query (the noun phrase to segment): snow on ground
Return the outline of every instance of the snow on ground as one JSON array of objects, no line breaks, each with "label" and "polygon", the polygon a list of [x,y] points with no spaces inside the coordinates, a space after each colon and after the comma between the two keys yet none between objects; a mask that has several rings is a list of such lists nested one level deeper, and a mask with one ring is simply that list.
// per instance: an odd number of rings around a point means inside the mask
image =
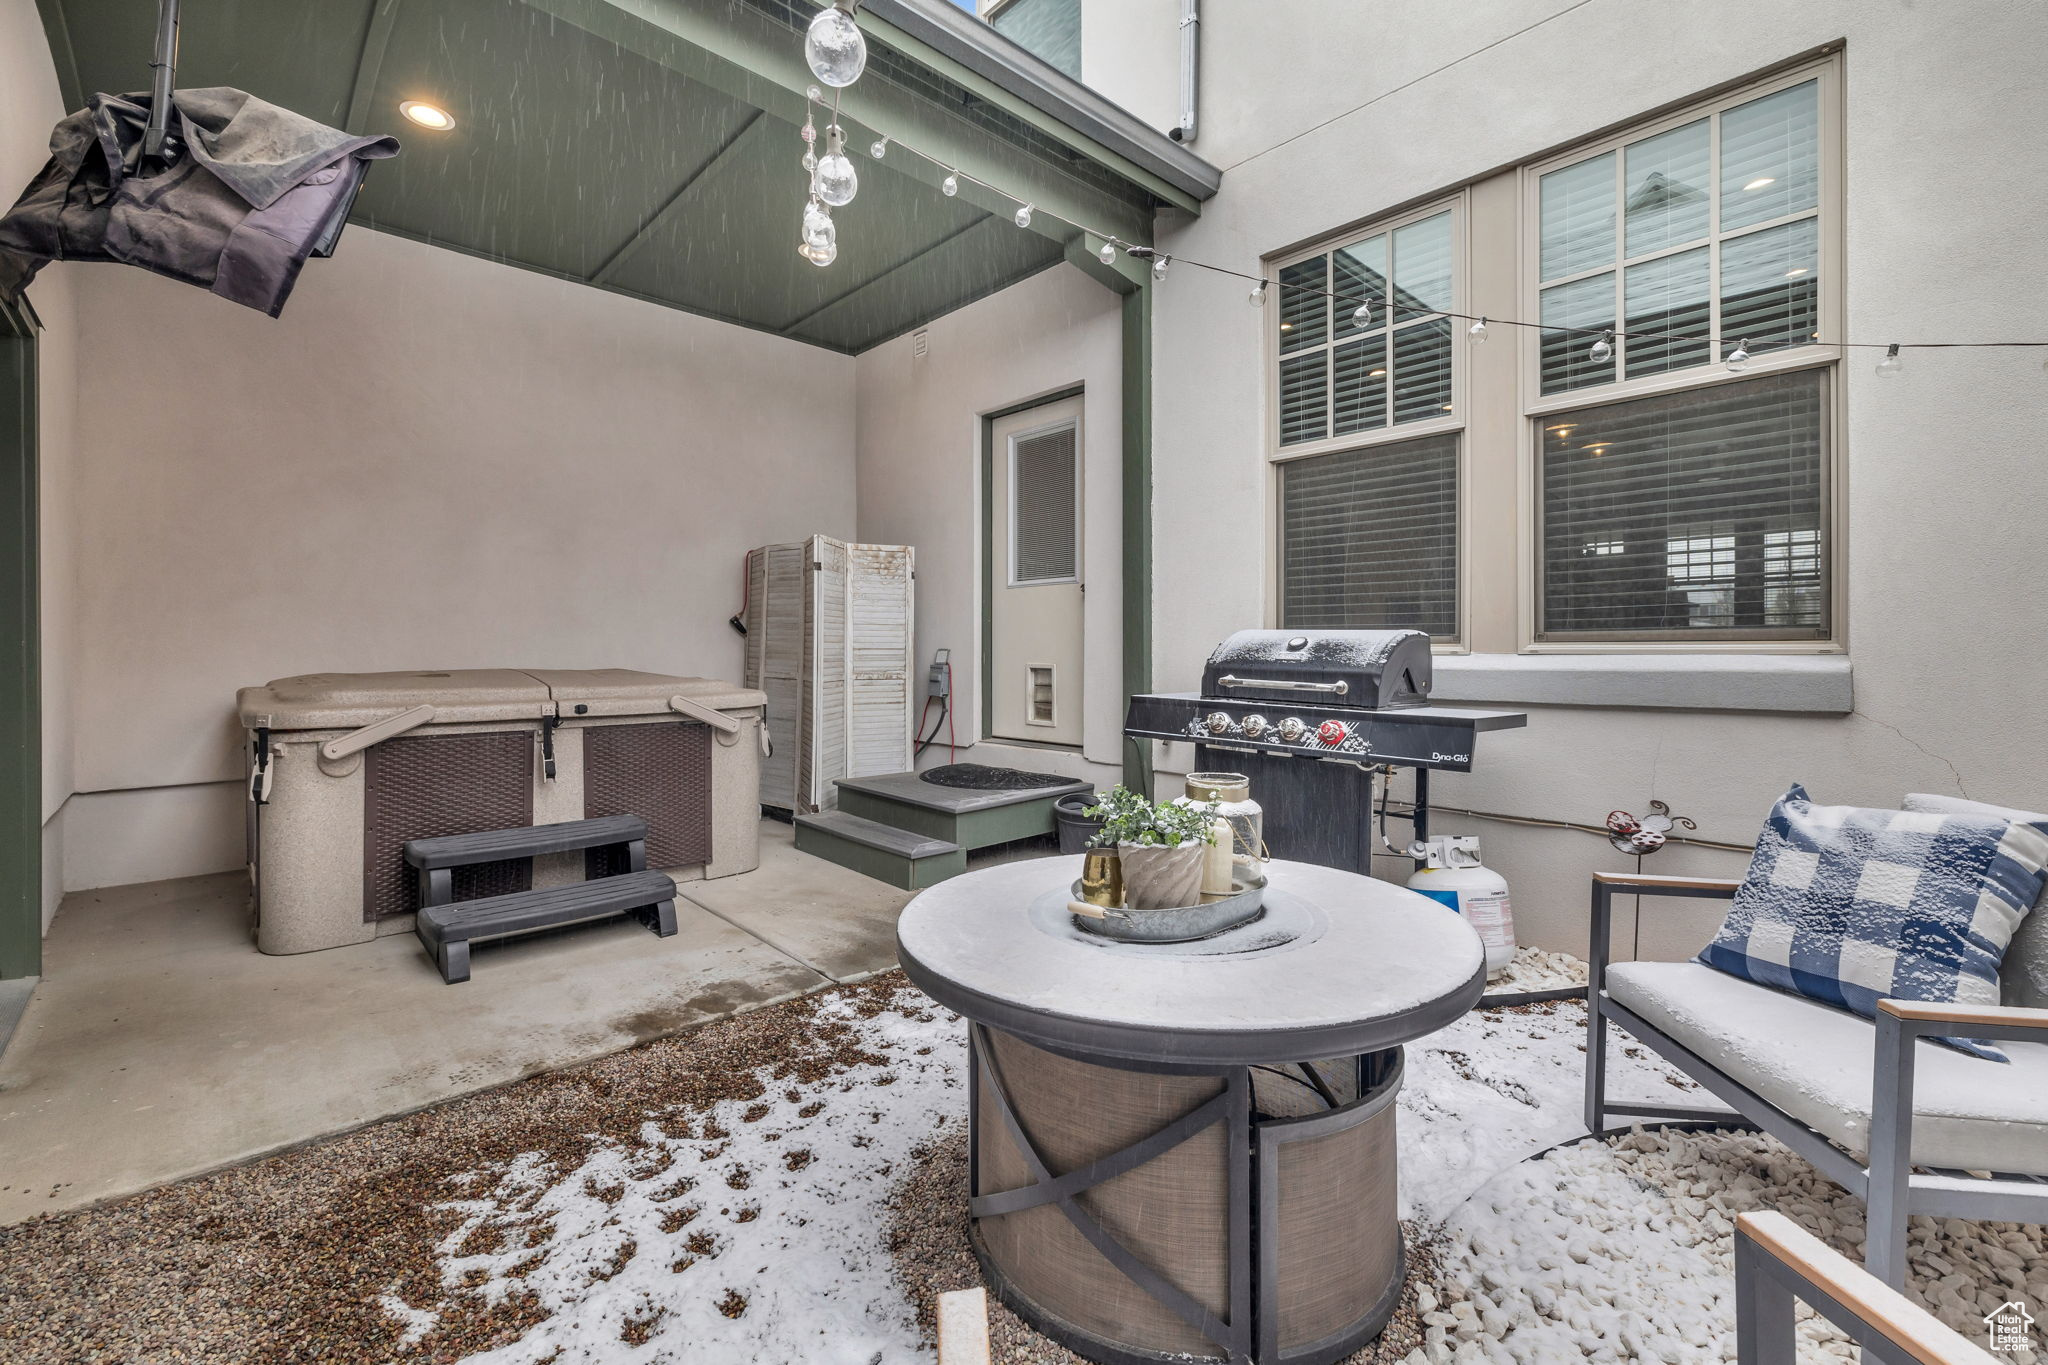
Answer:
[{"label": "snow on ground", "polygon": [[[829,1076],[805,1084],[757,1072],[766,1090],[757,1101],[726,1100],[703,1112],[651,1114],[635,1149],[597,1140],[574,1169],[552,1168],[534,1153],[463,1178],[446,1209],[461,1220],[436,1248],[443,1287],[492,1301],[530,1293],[547,1316],[516,1342],[468,1359],[474,1365],[649,1365],[689,1361],[895,1365],[930,1361],[885,1244],[889,1191],[913,1166],[913,1151],[965,1117],[965,1045],[959,1020],[906,987],[878,1014],[830,993],[817,999],[818,1020],[849,1027],[853,1041]],[[1473,1014],[1409,1048],[1399,1124],[1403,1214],[1438,1240],[1439,1279],[1422,1297],[1430,1342],[1408,1361],[1732,1360],[1731,1217],[1745,1208],[1778,1207],[1850,1250],[1861,1241],[1861,1207],[1773,1142],[1753,1135],[1656,1133],[1534,1154],[1581,1134],[1584,1007],[1568,1002]],[[1967,1328],[1993,1297],[2048,1302],[2048,1247],[2039,1228],[1920,1221],[1914,1228],[1920,1287],[1949,1322]],[[1704,1097],[1630,1040],[1614,1038],[1610,1094],[1701,1107]],[[384,1308],[415,1342],[432,1328],[433,1313],[388,1296]],[[1833,1330],[1810,1322],[1802,1332],[1836,1359],[1852,1359]]]}]

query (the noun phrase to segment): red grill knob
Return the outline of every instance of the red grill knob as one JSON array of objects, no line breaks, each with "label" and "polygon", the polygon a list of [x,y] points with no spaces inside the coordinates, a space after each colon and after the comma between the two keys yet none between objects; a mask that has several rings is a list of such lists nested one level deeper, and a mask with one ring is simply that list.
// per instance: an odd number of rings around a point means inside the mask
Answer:
[{"label": "red grill knob", "polygon": [[1342,743],[1348,734],[1348,729],[1344,723],[1334,719],[1323,721],[1318,727],[1316,733],[1320,742],[1326,746],[1336,746]]}]

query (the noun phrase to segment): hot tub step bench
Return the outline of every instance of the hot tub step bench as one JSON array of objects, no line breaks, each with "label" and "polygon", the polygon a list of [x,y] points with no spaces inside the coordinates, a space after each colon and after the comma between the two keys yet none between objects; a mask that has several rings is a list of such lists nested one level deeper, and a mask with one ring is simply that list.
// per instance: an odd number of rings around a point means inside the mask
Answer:
[{"label": "hot tub step bench", "polygon": [[469,979],[469,945],[474,940],[504,937],[621,913],[636,913],[658,937],[673,936],[677,931],[674,901],[677,888],[668,874],[657,871],[639,871],[567,885],[422,908],[416,918],[416,934],[437,963],[445,982],[452,984]]},{"label": "hot tub step bench", "polygon": [[958,843],[893,826],[841,810],[798,815],[793,820],[795,845],[797,849],[907,890],[920,890],[966,871],[966,852]]}]

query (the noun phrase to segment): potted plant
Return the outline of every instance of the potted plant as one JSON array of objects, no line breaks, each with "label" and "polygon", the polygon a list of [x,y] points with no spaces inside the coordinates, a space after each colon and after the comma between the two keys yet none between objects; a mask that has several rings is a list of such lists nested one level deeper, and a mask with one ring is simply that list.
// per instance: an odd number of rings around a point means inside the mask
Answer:
[{"label": "potted plant", "polygon": [[1126,906],[1137,909],[1174,908],[1199,904],[1204,852],[1212,841],[1216,803],[1197,804],[1185,798],[1156,804],[1142,795],[1121,786],[1110,789],[1086,814],[1104,821],[1099,842],[1116,844]]}]

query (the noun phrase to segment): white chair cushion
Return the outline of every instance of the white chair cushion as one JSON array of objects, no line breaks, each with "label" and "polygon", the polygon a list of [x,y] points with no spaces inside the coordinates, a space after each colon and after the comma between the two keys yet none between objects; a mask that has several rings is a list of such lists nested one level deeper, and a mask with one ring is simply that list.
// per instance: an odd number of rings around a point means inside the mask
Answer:
[{"label": "white chair cushion", "polygon": [[[1721,1072],[1858,1157],[1866,1159],[1876,1031],[1870,1020],[1745,981],[1696,963],[1631,962],[1608,968],[1607,994]],[[2048,1043],[2005,1043],[2011,1062],[2005,1065],[1927,1044],[1916,1050],[1912,1158],[1916,1165],[2048,1175]]]}]

